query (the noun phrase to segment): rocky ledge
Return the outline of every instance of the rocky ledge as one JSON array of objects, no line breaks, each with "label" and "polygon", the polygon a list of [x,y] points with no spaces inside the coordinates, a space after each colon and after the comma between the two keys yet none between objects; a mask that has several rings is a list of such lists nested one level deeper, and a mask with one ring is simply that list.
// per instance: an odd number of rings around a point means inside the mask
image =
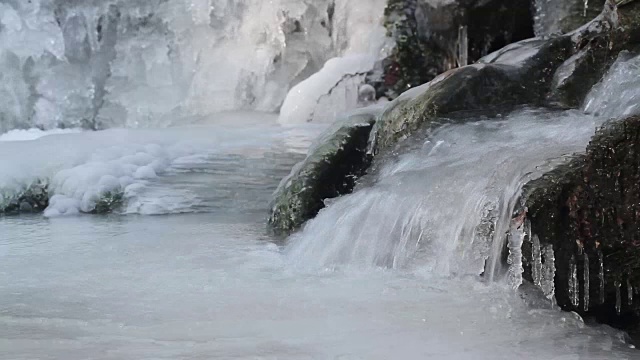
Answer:
[{"label": "rocky ledge", "polygon": [[553,283],[556,301],[563,309],[577,312],[584,316],[627,330],[640,343],[640,116],[634,116],[621,121],[612,121],[599,130],[590,143],[585,154],[577,157],[525,186],[518,214],[523,215],[530,222],[531,238],[526,238],[523,247],[524,277],[538,285],[544,281],[541,270],[551,262],[555,263],[555,275]]}]

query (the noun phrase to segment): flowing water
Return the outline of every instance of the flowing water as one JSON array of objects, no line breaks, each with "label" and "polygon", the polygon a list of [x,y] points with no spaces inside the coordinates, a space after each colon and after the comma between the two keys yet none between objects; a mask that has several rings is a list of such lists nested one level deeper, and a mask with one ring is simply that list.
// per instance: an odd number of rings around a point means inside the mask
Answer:
[{"label": "flowing water", "polygon": [[[33,184],[47,184],[54,197],[43,215],[0,217],[0,359],[580,359],[639,358],[622,333],[606,326],[585,324],[577,314],[560,312],[546,296],[553,290],[523,283],[518,249],[527,225],[511,222],[514,203],[523,184],[575,152],[583,151],[591,135],[607,118],[633,113],[639,97],[631,75],[637,76],[637,58],[623,57],[590,97],[584,112],[523,109],[495,118],[472,118],[410,137],[396,153],[381,157],[353,194],[329,201],[327,207],[300,232],[285,241],[267,236],[265,221],[273,191],[324,128],[318,125],[281,126],[274,115],[252,112],[192,116],[188,94],[161,96],[146,89],[218,91],[226,97],[214,99],[214,111],[242,108],[271,109],[283,101],[283,93],[315,55],[284,57],[286,76],[255,63],[251,84],[259,84],[251,97],[238,90],[243,67],[226,58],[221,67],[208,66],[217,53],[234,52],[240,58],[253,42],[250,18],[262,9],[267,23],[285,24],[295,35],[299,12],[317,14],[317,5],[289,1],[111,2],[118,10],[87,3],[67,15],[53,11],[61,2],[0,0],[0,36],[5,74],[0,92],[7,101],[0,116],[0,133],[0,204]],[[348,53],[351,29],[372,20],[337,1],[332,22],[343,22],[331,36],[333,55]],[[86,215],[101,197],[122,192],[124,207],[110,216]],[[113,110],[111,125],[138,127],[90,132],[77,128],[88,113],[97,119]],[[209,50],[197,51],[199,32],[218,34],[221,28],[238,37],[217,40]],[[269,63],[283,44],[267,40],[280,30],[265,28],[260,41]],[[184,82],[183,70],[228,72],[223,82],[213,74]],[[75,93],[77,77],[111,93]],[[118,24],[119,42],[105,45],[109,19]],[[102,56],[111,56],[114,72],[102,79]],[[202,67],[188,64],[190,50],[203,55]],[[167,82],[149,83],[154,74],[168,74],[180,64]],[[277,76],[275,99],[269,97],[268,77]],[[154,57],[168,48],[181,50],[174,58]],[[322,88],[331,77],[327,75],[303,88]],[[54,38],[22,48],[21,40]],[[538,278],[547,278],[554,268],[539,268]],[[100,18],[100,38],[90,30]],[[284,7],[290,15],[272,20]],[[295,50],[300,43],[284,36]],[[95,74],[84,78],[78,68]],[[152,38],[153,47],[139,41]]]}]

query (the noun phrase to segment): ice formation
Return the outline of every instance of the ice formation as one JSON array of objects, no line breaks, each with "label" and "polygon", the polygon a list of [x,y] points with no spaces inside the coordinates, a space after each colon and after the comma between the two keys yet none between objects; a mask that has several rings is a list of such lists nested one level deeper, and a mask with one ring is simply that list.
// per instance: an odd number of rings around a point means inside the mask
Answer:
[{"label": "ice formation", "polygon": [[[198,200],[183,194],[175,194],[169,200],[165,195],[156,197],[153,204],[141,198],[148,186],[162,176],[175,175],[186,164],[206,164],[215,160],[217,154],[238,158],[239,166],[244,162],[243,158],[261,157],[276,145],[295,153],[304,152],[317,131],[312,128],[286,130],[273,124],[276,118],[264,119],[264,115],[253,115],[261,120],[257,122],[245,122],[231,126],[228,121],[239,121],[238,117],[231,117],[222,124],[212,124],[164,129],[115,129],[93,132],[74,133],[70,130],[57,130],[50,134],[40,131],[13,131],[3,135],[9,140],[24,139],[25,135],[39,138],[32,141],[0,141],[0,207],[36,182],[47,184],[50,197],[49,207],[45,211],[46,216],[70,215],[95,211],[98,202],[109,196],[122,196],[125,203],[124,212],[150,214],[192,211]],[[218,166],[220,172],[235,163],[226,160]],[[210,184],[209,194],[217,191],[214,184]],[[246,181],[253,181],[249,173]],[[257,168],[252,173],[260,174]]]},{"label": "ice formation", "polygon": [[380,23],[385,1],[316,0],[309,2],[293,0],[180,0],[176,1],[158,0],[96,0],[84,1],[35,0],[31,1],[2,1],[0,7],[0,133],[16,128],[33,128],[49,129],[59,127],[105,128],[117,126],[141,127],[170,125],[180,121],[177,114],[201,114],[238,109],[277,111],[291,87],[318,71],[329,58],[359,54],[374,56],[383,47],[384,33]]}]

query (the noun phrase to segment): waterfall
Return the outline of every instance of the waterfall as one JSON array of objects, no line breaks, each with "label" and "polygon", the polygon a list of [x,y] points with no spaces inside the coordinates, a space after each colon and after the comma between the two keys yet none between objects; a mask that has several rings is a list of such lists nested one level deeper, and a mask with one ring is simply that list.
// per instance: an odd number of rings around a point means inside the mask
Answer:
[{"label": "waterfall", "polygon": [[[529,110],[523,110],[502,118],[489,120],[473,119],[465,123],[447,125],[427,136],[417,135],[408,140],[401,155],[388,155],[377,161],[376,170],[362,181],[363,185],[352,194],[335,200],[298,234],[293,236],[288,252],[291,260],[302,267],[378,267],[418,269],[444,275],[484,274],[489,278],[500,279],[507,273],[502,267],[503,252],[509,232],[512,266],[519,267],[519,247],[524,236],[528,236],[526,226],[512,221],[512,215],[520,190],[525,183],[540,173],[548,160],[583,150],[601,120],[575,111],[559,113]],[[521,270],[513,269],[510,276],[516,286],[521,280]]]},{"label": "waterfall", "polygon": [[334,57],[365,54],[376,57],[383,46],[385,35],[381,22],[385,1],[318,0],[310,2],[286,0],[267,1],[257,0],[126,0],[86,1],[35,0],[0,2],[0,110],[0,133],[16,128],[90,128],[163,126],[180,123],[182,117],[241,109],[274,112],[280,108],[290,88],[321,69],[325,62]]},{"label": "waterfall", "polygon": [[[543,250],[521,215],[513,217],[515,205],[524,184],[552,168],[558,158],[584,151],[596,128],[611,117],[633,113],[639,95],[633,79],[627,79],[632,71],[636,71],[638,59],[622,56],[603,80],[587,97],[584,110],[595,108],[608,116],[588,115],[581,111],[520,110],[508,115],[490,119],[473,118],[444,125],[431,133],[418,133],[403,142],[399,149],[376,159],[371,173],[366,176],[354,193],[334,200],[299,233],[291,238],[288,253],[292,262],[302,267],[376,267],[414,269],[444,275],[482,274],[489,280],[508,278],[511,285],[518,286],[522,281],[522,265],[520,249],[525,238],[534,244],[534,257],[545,264],[533,264],[534,278],[547,296],[552,298],[554,291],[554,249],[547,245]],[[580,301],[578,274],[578,259],[573,258],[570,280],[572,304],[577,306]],[[603,258],[599,256],[600,299],[604,296]],[[585,257],[584,263],[586,275],[589,262]],[[584,305],[588,307],[589,299],[585,293]],[[503,268],[506,259],[509,268]]]}]

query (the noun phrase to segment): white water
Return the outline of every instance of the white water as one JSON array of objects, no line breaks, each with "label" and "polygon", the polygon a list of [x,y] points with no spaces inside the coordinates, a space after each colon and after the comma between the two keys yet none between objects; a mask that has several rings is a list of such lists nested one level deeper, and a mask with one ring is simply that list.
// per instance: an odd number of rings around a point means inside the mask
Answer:
[{"label": "white water", "polygon": [[[540,249],[546,260],[540,275],[541,291],[526,285],[514,291],[519,282],[517,256],[519,239],[529,235],[525,225],[510,222],[513,203],[522,184],[563,156],[584,149],[597,124],[605,120],[575,111],[559,113],[525,109],[498,119],[472,119],[465,124],[449,125],[429,135],[417,134],[392,156],[377,160],[376,169],[353,194],[332,201],[320,215],[285,244],[266,235],[264,222],[273,190],[304,152],[321,127],[307,125],[284,128],[276,124],[276,116],[254,113],[192,118],[179,111],[160,118],[151,115],[173,109],[174,103],[153,91],[147,100],[134,95],[145,94],[149,84],[128,78],[127,67],[119,63],[122,85],[130,86],[115,103],[141,103],[132,116],[116,117],[128,126],[183,124],[165,129],[123,130],[50,135],[30,140],[14,132],[0,143],[0,187],[4,194],[15,193],[37,179],[48,179],[57,198],[45,216],[0,217],[0,359],[419,359],[631,359],[639,357],[625,342],[623,334],[604,326],[586,326],[577,315],[560,311],[545,297],[553,293],[553,249]],[[98,195],[117,189],[126,192],[123,213],[110,216],[52,216],[88,210]],[[632,82],[596,94],[607,101],[598,110],[619,116],[633,100]],[[183,2],[129,3],[142,19],[150,8],[181,14]],[[33,32],[14,32],[15,39],[42,38],[42,32],[56,35],[56,23],[35,20],[24,24],[39,24]],[[221,2],[210,17],[224,20],[247,11],[235,2]],[[19,76],[9,77],[12,103],[13,115],[24,111]],[[69,77],[49,83],[65,100],[79,86]],[[3,117],[3,127],[45,126],[35,118]],[[155,54],[157,47],[128,46],[155,33],[150,31],[121,44],[123,54],[141,47]],[[80,101],[55,103],[66,119],[73,119]],[[505,270],[499,255],[509,232],[512,266]],[[171,60],[144,70],[167,74]],[[218,24],[234,34],[243,33],[238,22]],[[605,84],[611,84],[634,69],[612,72]],[[23,64],[25,54],[5,57],[9,64]],[[3,11],[2,24],[17,24],[15,16]],[[26,42],[32,47],[55,47],[58,42]],[[183,31],[210,31],[185,22]],[[199,90],[211,85],[212,77],[202,76]],[[261,2],[267,23],[271,3]],[[44,16],[50,9],[39,9],[28,16]],[[76,71],[73,64],[63,59],[61,67]],[[226,50],[242,56],[243,52],[231,45]],[[166,83],[167,89],[182,91],[179,85]],[[227,71],[225,67],[206,66],[210,71]],[[153,15],[145,26],[176,26],[155,24]],[[65,54],[65,58],[83,58],[81,53]],[[1,6],[17,7],[18,2],[3,2]],[[131,69],[140,69],[138,61],[133,61]],[[199,20],[203,10],[193,10]],[[236,86],[232,78],[223,84]],[[227,87],[219,92],[230,97]]]}]

